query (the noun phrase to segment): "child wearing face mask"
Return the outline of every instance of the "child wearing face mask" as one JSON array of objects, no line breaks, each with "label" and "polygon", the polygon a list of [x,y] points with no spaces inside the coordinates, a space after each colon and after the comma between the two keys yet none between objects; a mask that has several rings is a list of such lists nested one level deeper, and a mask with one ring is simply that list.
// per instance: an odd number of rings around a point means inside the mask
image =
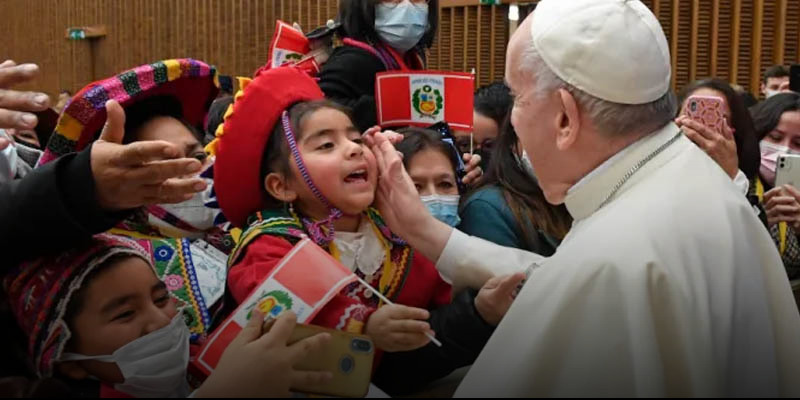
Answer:
[{"label": "child wearing face mask", "polygon": [[462,185],[458,177],[458,152],[452,142],[444,141],[440,133],[432,130],[417,128],[408,128],[400,131],[404,136],[404,140],[396,146],[397,150],[403,154],[403,163],[420,195],[421,199],[433,216],[450,226],[456,227],[461,221],[458,212]]},{"label": "child wearing face mask", "polygon": [[[54,134],[49,141],[40,164],[45,164],[66,153],[81,151],[98,139],[107,117],[104,105],[107,100],[116,100],[125,112],[123,144],[127,144],[135,141],[162,140],[174,144],[180,151],[179,156],[196,158],[205,162],[205,169],[213,165],[213,160],[208,159],[203,149],[201,128],[211,103],[220,90],[215,82],[216,69],[200,61],[188,59],[158,61],[152,64],[143,65],[103,80],[89,84],[78,92],[63,112],[59,120]],[[123,228],[145,234],[174,237],[206,238],[222,250],[230,250],[232,243],[221,243],[223,234],[212,229],[223,221],[218,210],[204,205],[213,202],[211,185],[207,189],[189,200],[175,204],[157,205],[140,210],[128,219]],[[213,181],[205,170],[202,175],[209,184]]]},{"label": "child wearing face mask", "polygon": [[[377,210],[371,207],[375,197],[378,173],[374,156],[346,110],[334,103],[326,101],[315,81],[296,68],[282,67],[258,72],[254,79],[239,81],[242,89],[228,112],[218,137],[208,146],[216,153],[215,184],[221,209],[232,223],[244,229],[241,240],[229,259],[228,287],[234,299],[240,303],[262,282],[301,238],[308,237],[395,304],[387,305],[360,283],[352,284],[333,297],[309,323],[325,327],[369,335],[378,349],[374,383],[386,378],[392,385],[400,382],[397,375],[381,372],[401,364],[407,377],[405,389],[445,375],[455,368],[468,364],[477,354],[463,349],[472,348],[461,341],[484,341],[492,331],[477,313],[472,303],[474,294],[465,293],[450,304],[451,288],[440,277],[433,264],[415,251],[389,230]],[[439,325],[457,312],[466,322],[456,334]],[[413,365],[433,357],[438,363],[421,369]],[[434,347],[426,333],[446,342],[442,348]]]},{"label": "child wearing face mask", "polygon": [[206,184],[206,189],[183,201],[172,204],[153,205],[125,212],[126,218],[113,229],[113,233],[133,237],[164,238],[165,246],[161,253],[152,255],[158,261],[157,270],[159,277],[171,282],[170,291],[192,306],[187,310],[193,339],[198,338],[209,331],[221,309],[221,300],[224,293],[225,263],[233,244],[213,195],[213,159],[208,158],[201,143],[202,135],[198,129],[203,123],[209,106],[220,90],[215,82],[216,71],[214,67],[194,59],[172,59],[143,65],[88,85],[76,93],[63,112],[39,162],[46,164],[67,153],[82,151],[98,139],[107,120],[106,101],[116,100],[125,113],[123,143],[158,140],[170,142],[179,150],[178,156],[196,158],[204,162],[204,170],[197,173]]},{"label": "child wearing face mask", "polygon": [[[169,282],[160,281],[154,272],[153,241],[102,234],[94,237],[90,243],[57,256],[44,258],[22,265],[5,278],[3,286],[19,326],[28,339],[27,350],[36,373],[43,378],[55,376],[66,380],[75,395],[93,397],[187,397],[192,391],[187,380],[187,367],[190,356],[190,333],[185,321],[188,316],[181,311],[169,291]],[[289,383],[277,383],[268,390],[253,393],[265,396],[287,393]],[[231,379],[230,370],[242,367],[234,362],[221,363],[215,374],[222,374]],[[201,396],[209,390],[216,391],[220,384],[217,380],[210,380],[195,394]],[[273,352],[262,356],[264,362],[287,367],[279,361],[280,355]],[[243,377],[234,382],[225,382],[251,389],[258,385]],[[264,364],[247,366],[247,368],[262,368]],[[292,373],[290,367],[282,376]],[[229,349],[239,350],[233,343]]]},{"label": "child wearing face mask", "polygon": [[362,132],[376,124],[375,89],[375,75],[380,72],[418,70],[425,69],[425,50],[433,45],[437,29],[439,5],[437,0],[340,0],[338,20],[341,24],[336,32],[344,44],[335,50],[320,72],[320,87],[327,97],[352,109],[356,125]]}]

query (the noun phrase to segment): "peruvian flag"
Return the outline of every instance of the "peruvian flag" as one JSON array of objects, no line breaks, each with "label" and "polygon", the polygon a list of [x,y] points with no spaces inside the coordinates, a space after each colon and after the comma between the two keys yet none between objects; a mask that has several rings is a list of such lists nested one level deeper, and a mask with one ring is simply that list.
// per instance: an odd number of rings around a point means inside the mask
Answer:
[{"label": "peruvian flag", "polygon": [[279,20],[278,20],[272,40],[269,47],[270,65],[273,68],[279,67],[287,63],[293,64],[301,61],[310,50],[310,45],[308,40],[302,31],[296,29],[291,25]]},{"label": "peruvian flag", "polygon": [[409,125],[424,127],[443,121],[448,123],[453,128],[464,130],[471,130],[473,125],[473,108],[474,76],[467,73],[420,71],[412,72],[384,72],[376,75],[376,99],[378,124],[384,127]]},{"label": "peruvian flag", "polygon": [[276,317],[283,311],[289,310],[297,314],[297,323],[308,323],[338,293],[347,285],[358,280],[355,275],[321,248],[307,238],[300,241],[280,262],[277,266],[224,323],[214,331],[202,348],[194,365],[207,375],[213,371],[227,346],[246,325],[254,309],[258,309],[268,317]]}]

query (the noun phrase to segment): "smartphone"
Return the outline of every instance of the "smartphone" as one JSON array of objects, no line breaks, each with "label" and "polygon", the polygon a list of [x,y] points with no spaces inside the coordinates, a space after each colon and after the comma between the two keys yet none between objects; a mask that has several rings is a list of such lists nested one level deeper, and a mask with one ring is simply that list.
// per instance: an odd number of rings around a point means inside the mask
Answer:
[{"label": "smartphone", "polygon": [[442,136],[442,141],[450,145],[452,151],[457,164],[456,172],[459,189],[459,192],[462,192],[466,189],[461,181],[466,175],[466,166],[462,159],[462,155],[458,148],[454,135],[448,123],[444,121],[442,121],[425,128],[439,132]]},{"label": "smartphone", "polygon": [[795,64],[790,66],[790,90],[797,93],[800,93],[800,64]]},{"label": "smartphone", "polygon": [[797,188],[800,188],[800,155],[788,154],[783,154],[778,157],[776,177],[775,182],[775,186],[781,186],[785,184],[789,184]]},{"label": "smartphone", "polygon": [[[331,334],[332,339],[324,348],[312,354],[306,359],[297,364],[296,368],[300,370],[317,371],[330,371],[333,375],[333,379],[326,384],[297,387],[291,387],[292,391],[316,395],[343,397],[363,397],[367,395],[370,385],[375,348],[374,344],[368,336],[361,335],[319,327],[314,325],[297,324],[288,342],[290,345],[304,339],[323,332]],[[264,323],[271,325],[274,320]]]},{"label": "smartphone", "polygon": [[683,113],[693,120],[697,121],[719,133],[723,133],[723,128],[726,123],[724,111],[724,106],[725,102],[722,98],[714,96],[690,96],[686,102],[686,106]]}]

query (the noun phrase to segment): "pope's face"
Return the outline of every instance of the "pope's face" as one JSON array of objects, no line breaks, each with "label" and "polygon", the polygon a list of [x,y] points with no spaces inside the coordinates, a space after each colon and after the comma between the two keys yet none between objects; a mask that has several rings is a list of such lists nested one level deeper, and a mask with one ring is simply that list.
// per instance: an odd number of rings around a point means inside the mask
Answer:
[{"label": "pope's face", "polygon": [[560,104],[557,92],[541,95],[535,91],[536,78],[525,63],[524,53],[530,45],[530,26],[533,20],[532,16],[525,20],[511,39],[507,53],[506,72],[506,82],[515,98],[511,116],[511,122],[515,129],[537,175],[538,180],[548,202],[555,204],[563,203],[568,186],[557,183],[563,180],[560,173],[563,162],[559,154],[556,142]]}]

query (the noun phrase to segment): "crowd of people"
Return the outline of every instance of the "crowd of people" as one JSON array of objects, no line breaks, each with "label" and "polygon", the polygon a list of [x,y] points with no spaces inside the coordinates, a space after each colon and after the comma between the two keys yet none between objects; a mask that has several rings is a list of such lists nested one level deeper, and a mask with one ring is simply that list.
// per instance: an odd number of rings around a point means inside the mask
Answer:
[{"label": "crowd of people", "polygon": [[[368,336],[376,348],[371,379],[375,391],[394,396],[420,393],[440,379],[469,366],[455,396],[800,396],[800,316],[789,281],[800,277],[800,188],[775,182],[779,155],[800,154],[800,93],[791,92],[787,68],[778,65],[765,72],[760,103],[725,81],[709,78],[690,83],[678,96],[672,91],[669,46],[656,17],[638,0],[542,0],[509,40],[504,81],[476,89],[471,132],[452,128],[444,120],[430,126],[377,126],[375,75],[384,71],[425,71],[425,53],[437,37],[438,0],[342,0],[336,21],[314,33],[339,38],[316,77],[291,65],[262,67],[236,85],[205,61],[173,58],[131,68],[61,96],[53,112],[48,95],[11,89],[49,71],[11,61],[0,64],[0,240],[6,249],[2,265],[3,360],[0,393],[17,397],[65,394],[83,397],[284,397],[297,388],[331,381],[332,371],[303,370],[300,363],[331,344],[326,332],[293,343],[289,339],[299,318],[292,312],[255,311],[208,376],[191,367],[200,350],[232,312],[275,272],[297,244],[309,238],[360,280],[335,293],[306,324]],[[693,98],[718,100],[722,121],[716,128],[692,116]]]}]

